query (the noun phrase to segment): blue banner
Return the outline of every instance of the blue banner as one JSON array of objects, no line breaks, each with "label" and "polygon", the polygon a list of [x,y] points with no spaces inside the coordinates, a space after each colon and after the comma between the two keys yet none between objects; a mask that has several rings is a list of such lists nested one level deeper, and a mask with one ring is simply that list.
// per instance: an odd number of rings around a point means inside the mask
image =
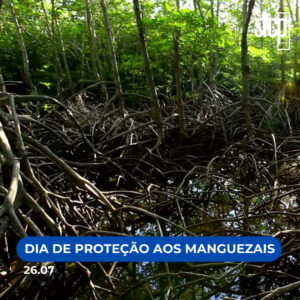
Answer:
[{"label": "blue banner", "polygon": [[122,237],[111,236],[107,237],[26,237],[21,239],[17,246],[17,251],[18,255],[22,260],[30,262],[75,262],[79,261],[84,262],[138,262],[270,262],[276,260],[281,255],[281,245],[279,241],[272,237],[177,237]]}]

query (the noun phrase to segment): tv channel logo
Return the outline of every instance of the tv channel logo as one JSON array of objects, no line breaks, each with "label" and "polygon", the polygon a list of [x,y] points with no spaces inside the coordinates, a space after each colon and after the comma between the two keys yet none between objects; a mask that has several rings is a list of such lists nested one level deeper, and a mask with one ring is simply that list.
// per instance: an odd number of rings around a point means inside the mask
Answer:
[{"label": "tv channel logo", "polygon": [[279,12],[275,18],[269,17],[264,17],[255,20],[254,29],[254,35],[257,37],[266,37],[277,38],[277,50],[290,50],[291,32],[291,25],[290,14],[285,12]]}]

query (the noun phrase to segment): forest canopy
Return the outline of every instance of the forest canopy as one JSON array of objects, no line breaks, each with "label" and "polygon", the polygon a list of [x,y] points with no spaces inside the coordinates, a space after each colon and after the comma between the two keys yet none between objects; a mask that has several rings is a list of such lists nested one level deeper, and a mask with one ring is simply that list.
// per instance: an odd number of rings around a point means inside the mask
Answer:
[{"label": "forest canopy", "polygon": [[[299,249],[300,197],[299,193],[300,69],[299,0],[62,0],[0,0],[0,299],[60,299],[63,290],[67,299],[295,299],[300,296]],[[16,244],[24,236],[274,236],[281,242],[283,251],[278,261],[264,263],[166,263],[117,263],[31,263],[22,261],[16,254]],[[55,271],[50,275],[24,274],[24,266],[45,266],[54,265]]]}]

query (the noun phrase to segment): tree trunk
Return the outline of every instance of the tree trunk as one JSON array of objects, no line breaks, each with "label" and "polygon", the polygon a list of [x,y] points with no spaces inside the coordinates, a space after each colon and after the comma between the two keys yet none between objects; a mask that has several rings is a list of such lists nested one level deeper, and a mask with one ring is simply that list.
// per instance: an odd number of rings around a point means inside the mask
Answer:
[{"label": "tree trunk", "polygon": [[[209,77],[210,83],[214,84],[215,79],[217,72],[218,57],[218,53],[217,49],[215,49],[210,52],[210,79]],[[220,2],[221,1],[217,0],[216,7],[215,9],[215,4],[214,0],[211,0],[211,16],[214,21],[215,17],[218,25],[219,16]],[[215,26],[214,24],[213,26]]]},{"label": "tree trunk", "polygon": [[193,0],[193,4],[194,10],[197,10],[197,0]]},{"label": "tree trunk", "polygon": [[242,83],[243,89],[242,98],[244,114],[247,130],[248,138],[252,138],[252,129],[250,109],[250,105],[249,101],[250,95],[249,76],[250,70],[248,59],[248,46],[247,37],[250,20],[252,13],[253,7],[255,3],[255,0],[250,0],[248,4],[248,0],[244,0],[243,5],[243,24],[241,44],[241,55],[242,77]]},{"label": "tree trunk", "polygon": [[[215,51],[211,50],[209,54],[210,66],[210,70],[209,81],[212,85],[213,84],[216,72],[216,55]],[[210,0],[211,7],[210,5],[211,13],[211,17],[214,22],[215,15],[214,10],[214,0]],[[212,26],[214,27],[214,23]]]},{"label": "tree trunk", "polygon": [[150,97],[152,102],[153,110],[153,117],[157,125],[159,138],[162,139],[163,137],[163,131],[161,111],[157,93],[154,82],[151,64],[146,46],[146,42],[142,19],[140,5],[139,0],[133,0],[134,8],[135,13],[139,39],[144,65],[146,78],[148,86]]},{"label": "tree trunk", "polygon": [[202,10],[202,5],[201,0],[194,0],[194,6],[195,10],[198,9],[199,14],[204,21],[204,19],[205,18]]},{"label": "tree trunk", "polygon": [[[281,51],[280,63],[281,77],[281,82],[284,83],[285,81],[285,60],[284,51]],[[280,0],[280,2],[279,13],[283,13],[284,12],[283,1],[284,0]]]},{"label": "tree trunk", "polygon": [[[296,39],[295,56],[294,69],[295,75],[296,89],[297,97],[300,97],[300,64],[298,58],[299,50],[299,42],[298,38]],[[299,26],[299,0],[297,0],[296,3],[295,22],[296,23],[295,26],[297,30]],[[297,73],[298,71],[298,75],[297,77]]]},{"label": "tree trunk", "polygon": [[15,26],[18,37],[18,40],[22,55],[23,64],[24,78],[25,82],[29,89],[31,94],[36,94],[37,90],[35,86],[32,81],[30,73],[29,60],[27,51],[25,43],[23,37],[22,29],[20,25],[19,24],[18,19],[16,15],[14,7],[13,0],[8,0],[8,3],[9,7]]},{"label": "tree trunk", "polygon": [[[180,42],[180,38],[181,32],[180,28],[177,28],[174,34],[173,40],[174,46],[174,67],[176,83],[176,95],[177,109],[178,115],[177,124],[179,131],[180,136],[183,137],[185,134],[185,127],[184,112],[184,108],[182,96],[181,79],[180,55],[180,48],[179,50]],[[180,9],[180,0],[176,0],[176,4],[177,10],[178,12]]]},{"label": "tree trunk", "polygon": [[56,41],[55,37],[55,33],[53,32],[54,28],[50,24],[48,15],[45,7],[44,0],[41,0],[42,8],[45,17],[48,34],[51,41],[52,51],[53,62],[55,73],[55,77],[57,85],[57,91],[60,98],[62,95],[61,79],[63,74],[62,68],[57,51]]},{"label": "tree trunk", "polygon": [[0,68],[0,92],[6,92],[6,90],[2,74],[1,67]]},{"label": "tree trunk", "polygon": [[90,0],[85,0],[86,4],[87,24],[89,36],[90,48],[91,52],[92,66],[94,77],[96,81],[102,81],[102,70],[100,60],[98,54],[97,44],[96,39],[95,25],[90,6]]},{"label": "tree trunk", "polygon": [[124,117],[124,109],[123,94],[119,73],[118,66],[115,49],[113,44],[113,40],[111,28],[108,15],[107,7],[105,1],[106,0],[101,0],[101,5],[103,14],[104,22],[107,38],[108,47],[113,73],[114,81],[116,89],[116,95],[119,103],[119,107],[120,115]]},{"label": "tree trunk", "polygon": [[299,0],[296,0],[296,23],[298,27],[299,17]]},{"label": "tree trunk", "polygon": [[53,33],[55,32],[55,28],[56,26],[58,36],[58,40],[60,45],[61,50],[61,54],[63,59],[64,66],[68,84],[71,91],[74,95],[74,87],[70,72],[69,66],[66,55],[65,47],[61,32],[59,22],[58,22],[56,13],[55,8],[55,0],[53,0],[51,1],[52,5],[52,19],[53,29]]}]

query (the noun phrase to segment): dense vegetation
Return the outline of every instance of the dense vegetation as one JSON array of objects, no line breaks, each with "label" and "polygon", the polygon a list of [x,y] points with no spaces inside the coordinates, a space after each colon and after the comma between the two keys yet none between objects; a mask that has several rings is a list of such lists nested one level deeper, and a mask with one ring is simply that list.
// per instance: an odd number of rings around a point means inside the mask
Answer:
[{"label": "dense vegetation", "polygon": [[[296,299],[300,296],[299,242],[300,112],[300,64],[299,1],[211,0],[132,0],[38,0],[0,0],[0,253],[0,299],[60,299],[63,293],[65,299]],[[268,263],[56,263],[54,275],[24,275],[24,262],[17,257],[15,248],[19,239],[27,235],[89,235],[210,236],[273,235],[281,241],[284,250],[279,260]],[[289,51],[278,51],[277,38],[267,37],[258,38],[254,34],[255,20],[264,15],[274,17],[283,12],[291,19],[291,46]]]}]

